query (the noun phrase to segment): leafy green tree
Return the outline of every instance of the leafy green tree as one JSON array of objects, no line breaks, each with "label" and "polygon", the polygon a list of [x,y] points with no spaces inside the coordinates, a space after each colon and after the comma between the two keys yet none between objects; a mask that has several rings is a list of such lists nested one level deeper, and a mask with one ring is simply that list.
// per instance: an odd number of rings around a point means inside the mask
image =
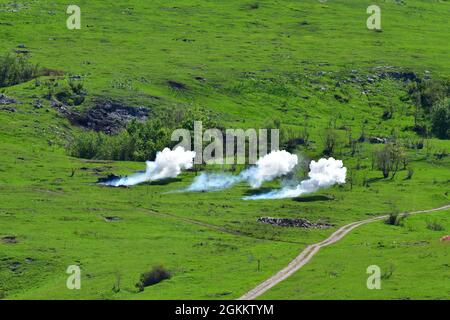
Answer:
[{"label": "leafy green tree", "polygon": [[432,133],[438,137],[444,139],[450,138],[450,99],[445,99],[434,106],[431,111],[431,115]]}]

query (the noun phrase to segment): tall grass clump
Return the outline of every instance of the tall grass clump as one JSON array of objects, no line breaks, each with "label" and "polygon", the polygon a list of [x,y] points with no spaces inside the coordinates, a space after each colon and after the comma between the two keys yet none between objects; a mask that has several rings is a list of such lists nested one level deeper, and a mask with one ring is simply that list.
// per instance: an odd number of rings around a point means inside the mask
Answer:
[{"label": "tall grass clump", "polygon": [[11,54],[5,54],[4,56],[0,56],[0,87],[6,87],[15,85],[24,82],[28,81],[32,79],[37,76],[38,70],[37,65],[29,63],[28,59],[24,57]]}]

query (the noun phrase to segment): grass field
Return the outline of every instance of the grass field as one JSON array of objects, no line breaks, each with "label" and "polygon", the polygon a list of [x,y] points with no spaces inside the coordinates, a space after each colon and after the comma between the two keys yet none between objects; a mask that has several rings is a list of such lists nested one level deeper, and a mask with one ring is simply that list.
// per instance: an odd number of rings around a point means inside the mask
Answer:
[{"label": "grass field", "polygon": [[[420,78],[448,81],[450,73],[449,55],[449,1],[375,1],[382,8],[382,33],[366,29],[366,8],[373,2],[353,0],[319,1],[174,1],[117,1],[107,4],[100,1],[80,1],[82,30],[67,30],[67,3],[60,1],[0,1],[0,55],[25,47],[29,60],[54,74],[0,89],[1,93],[17,101],[0,108],[0,299],[236,299],[289,263],[306,245],[320,241],[342,225],[377,215],[433,208],[448,204],[450,175],[449,140],[420,136],[413,131],[415,106],[408,94],[408,84],[403,77],[382,76],[389,72],[412,72]],[[332,195],[333,201],[268,200],[243,202],[242,197],[253,192],[244,183],[226,191],[206,193],[169,193],[189,185],[197,173],[190,171],[167,183],[148,183],[129,188],[110,188],[97,185],[96,180],[111,173],[126,174],[145,169],[145,163],[73,158],[66,149],[67,141],[84,129],[72,125],[45,97],[49,83],[65,84],[69,78],[81,79],[88,96],[78,109],[90,108],[95,98],[104,97],[155,110],[201,107],[214,111],[225,128],[260,128],[278,118],[284,131],[309,130],[310,146],[296,146],[302,166],[323,156],[324,130],[331,122],[339,143],[334,155],[348,168],[348,183],[317,192],[321,195]],[[438,240],[450,232],[449,211],[407,218],[403,226],[392,226],[379,222],[363,226],[338,243],[320,251],[310,264],[260,297],[271,299],[450,299],[449,243]],[[372,170],[372,152],[381,146],[367,142],[360,143],[356,156],[346,141],[364,135],[371,137],[394,137],[406,145],[423,142],[423,148],[405,147],[412,176],[404,168],[393,178],[384,179],[379,170]],[[256,218],[268,216],[326,221],[334,225],[331,229],[309,229],[276,227],[258,223]],[[140,292],[136,286],[141,273],[162,264],[173,276]],[[374,264],[393,274],[382,279],[382,290],[368,290],[366,268]],[[82,270],[82,290],[66,289],[67,266],[77,264]],[[443,229],[436,232],[426,228],[429,221],[436,221]],[[184,85],[181,91],[169,86],[170,80]],[[273,181],[262,187],[280,187],[280,181]],[[393,109],[393,115],[383,119],[384,111]],[[14,242],[1,241],[8,236],[16,237]],[[299,169],[298,178],[306,175]]]}]

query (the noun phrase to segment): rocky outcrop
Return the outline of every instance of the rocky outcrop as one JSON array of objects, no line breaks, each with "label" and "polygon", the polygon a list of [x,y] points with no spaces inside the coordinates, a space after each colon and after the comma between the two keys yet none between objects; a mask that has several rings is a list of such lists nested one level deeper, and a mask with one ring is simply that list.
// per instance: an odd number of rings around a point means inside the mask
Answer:
[{"label": "rocky outcrop", "polygon": [[311,229],[314,228],[319,229],[332,227],[333,225],[325,223],[313,223],[307,220],[308,219],[296,218],[293,219],[285,218],[260,217],[257,221],[262,223],[283,227],[291,227]]},{"label": "rocky outcrop", "polygon": [[97,131],[103,132],[109,134],[113,134],[117,133],[129,123],[133,118],[144,122],[147,118],[149,113],[149,109],[145,107],[138,107],[128,106],[116,101],[108,100],[98,100],[94,102],[94,106],[82,112],[76,110],[70,107],[57,103],[53,103],[52,106],[58,110],[62,114],[69,119],[72,124],[80,126]]}]

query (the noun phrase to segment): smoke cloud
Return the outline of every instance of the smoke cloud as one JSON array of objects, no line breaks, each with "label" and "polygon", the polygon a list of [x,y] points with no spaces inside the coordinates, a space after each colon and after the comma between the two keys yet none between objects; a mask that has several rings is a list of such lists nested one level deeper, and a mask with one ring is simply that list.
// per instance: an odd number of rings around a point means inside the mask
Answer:
[{"label": "smoke cloud", "polygon": [[193,167],[193,160],[195,156],[195,152],[191,151],[185,151],[183,147],[177,147],[174,151],[167,148],[157,153],[155,160],[146,162],[146,169],[145,173],[139,173],[102,183],[101,184],[115,187],[124,186],[130,186],[149,181],[153,181],[177,177],[182,171]]},{"label": "smoke cloud", "polygon": [[264,182],[273,180],[281,176],[283,176],[291,172],[298,163],[298,157],[284,150],[282,151],[273,151],[269,154],[261,158],[257,161],[255,166],[243,171],[238,175],[227,174],[223,173],[203,173],[195,178],[193,182],[185,191],[195,192],[202,191],[213,191],[227,189],[240,182],[246,182],[253,188],[259,188]]},{"label": "smoke cloud", "polygon": [[321,189],[330,187],[336,184],[345,184],[347,168],[343,167],[343,162],[340,160],[336,160],[332,158],[327,159],[323,158],[317,161],[312,161],[310,164],[310,171],[308,174],[308,178],[296,186],[292,186],[284,187],[279,190],[274,190],[264,194],[250,196],[243,198],[246,200],[279,199],[297,197],[303,194],[313,193]]}]

